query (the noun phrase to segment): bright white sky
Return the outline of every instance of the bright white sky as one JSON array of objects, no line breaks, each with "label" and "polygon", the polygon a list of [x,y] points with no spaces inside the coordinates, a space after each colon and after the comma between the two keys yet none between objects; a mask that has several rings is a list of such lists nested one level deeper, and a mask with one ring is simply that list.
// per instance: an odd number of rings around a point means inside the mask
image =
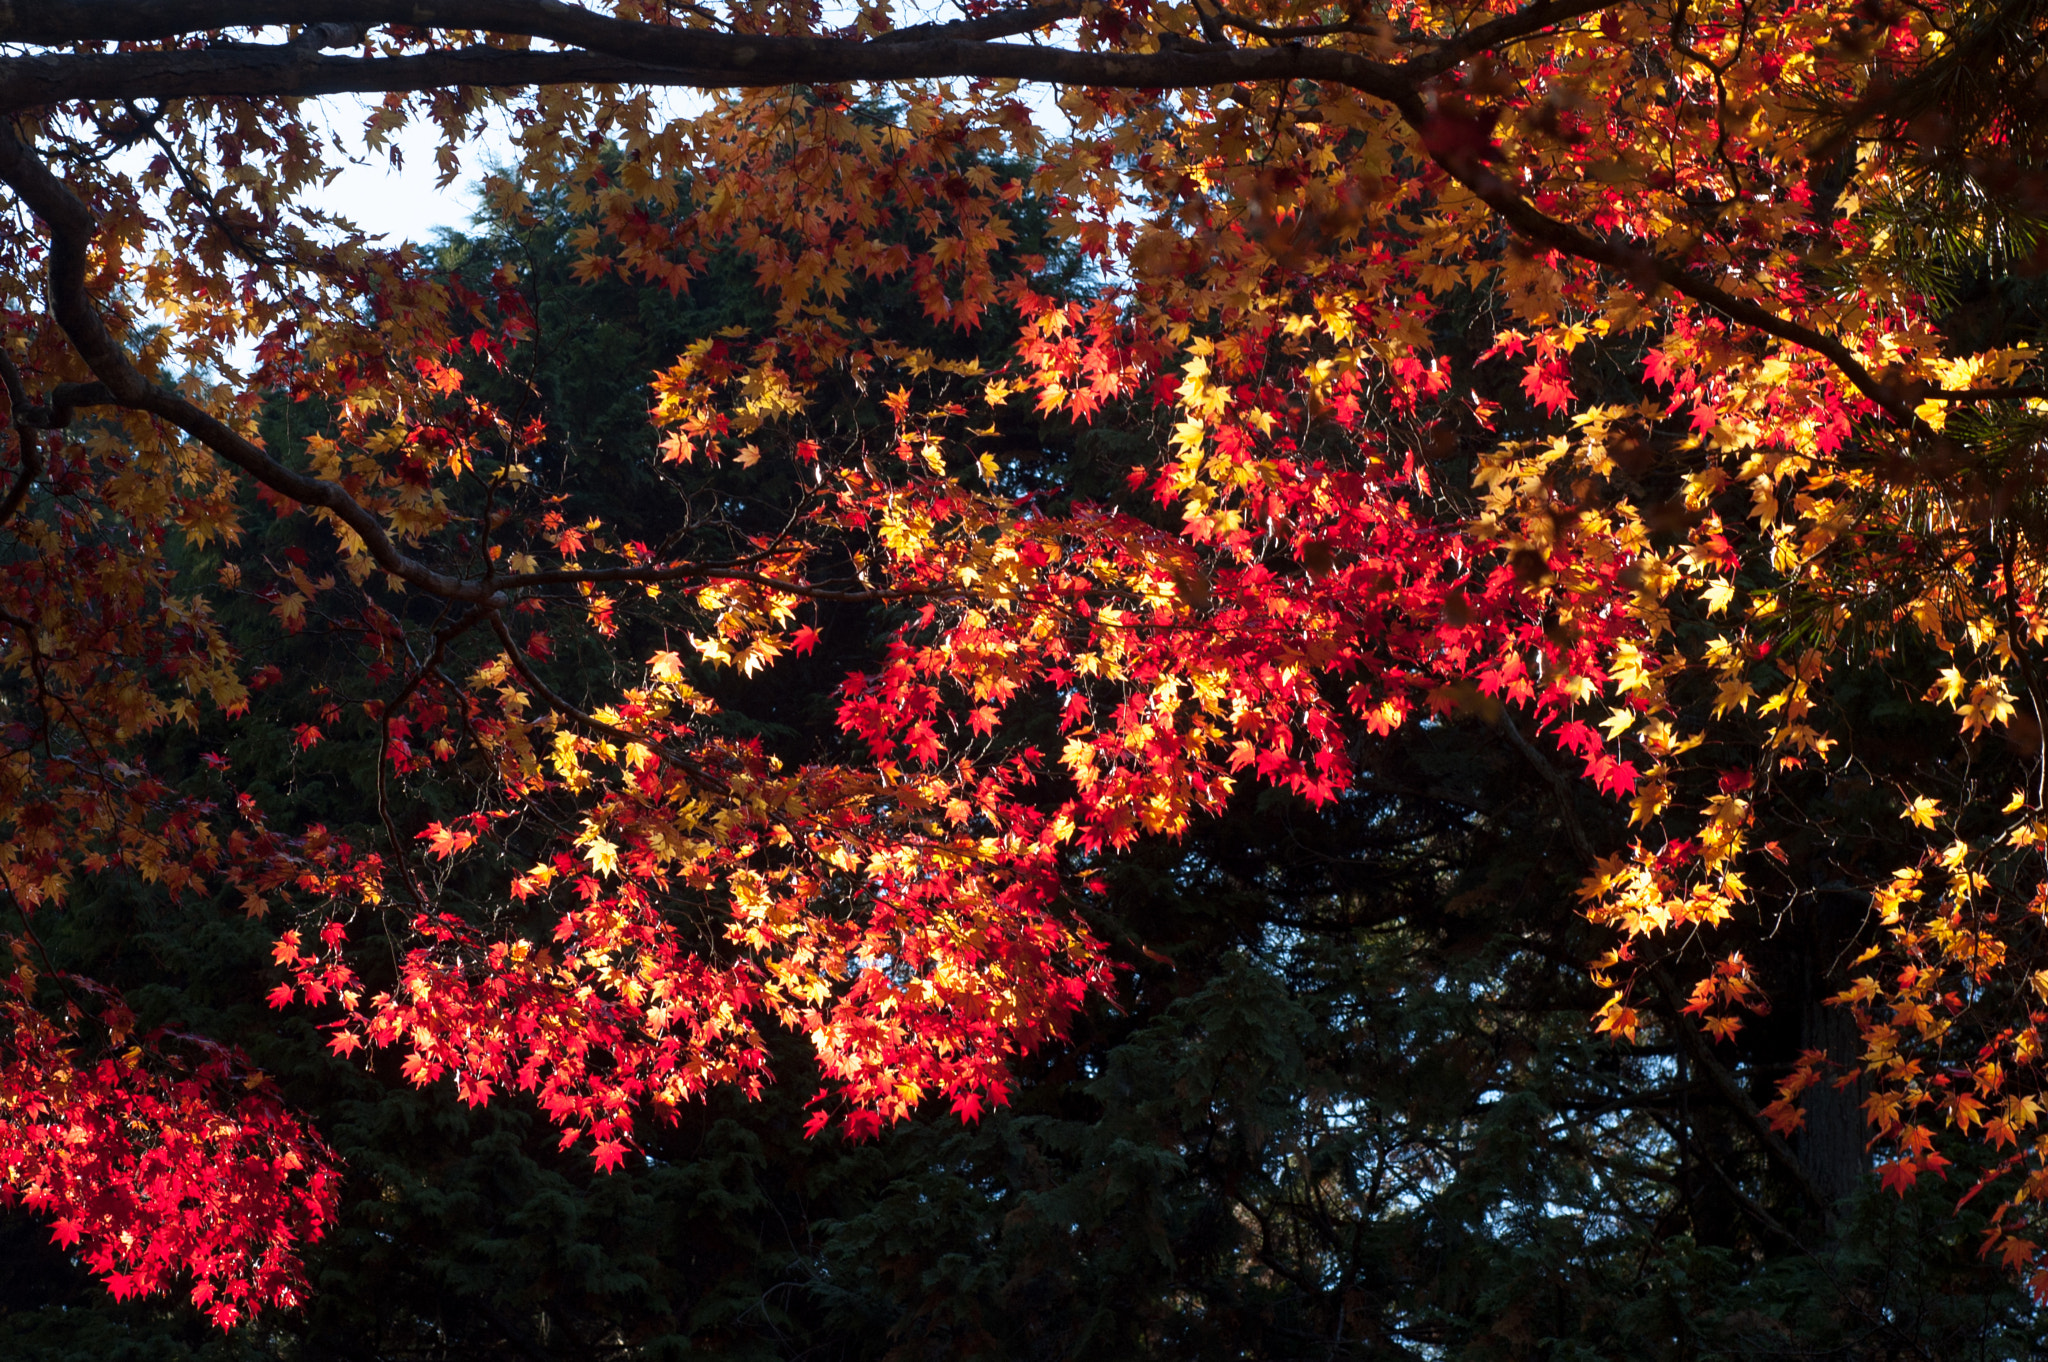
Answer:
[{"label": "bright white sky", "polygon": [[[434,157],[440,131],[432,125],[411,124],[394,139],[404,154],[403,170],[393,170],[384,151],[368,155],[364,164],[348,164],[323,194],[312,196],[316,206],[347,216],[368,233],[388,236],[391,247],[402,241],[430,242],[438,229],[466,229],[476,206],[476,189],[487,162],[512,160],[510,139],[496,128],[464,148],[462,174],[444,190],[436,187],[437,172]],[[337,100],[331,106],[331,123],[347,142],[360,146],[361,109]]]}]

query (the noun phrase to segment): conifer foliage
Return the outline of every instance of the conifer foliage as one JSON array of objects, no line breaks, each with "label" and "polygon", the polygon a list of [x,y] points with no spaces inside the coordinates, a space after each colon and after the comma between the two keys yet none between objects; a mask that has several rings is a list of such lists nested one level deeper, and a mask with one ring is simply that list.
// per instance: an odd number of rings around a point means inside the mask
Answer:
[{"label": "conifer foliage", "polygon": [[[0,246],[11,478],[0,500],[0,823],[13,964],[0,1069],[0,1178],[121,1294],[178,1286],[223,1325],[301,1294],[294,1253],[333,1213],[335,1162],[239,1054],[167,1029],[138,1034],[120,997],[44,964],[39,931],[90,885],[125,876],[272,924],[275,1007],[317,1015],[337,1056],[399,1055],[405,1077],[481,1104],[524,1093],[603,1170],[632,1160],[646,1130],[714,1089],[761,1091],[776,1030],[803,1037],[821,1075],[810,1124],[863,1137],[933,1101],[971,1121],[1010,1097],[1014,1064],[1118,986],[1084,906],[1111,859],[1264,787],[1325,807],[1352,787],[1364,738],[1471,713],[1502,726],[1557,789],[1583,870],[1603,1033],[1631,1042],[1653,1006],[1705,1071],[1770,1001],[1731,934],[1845,892],[1870,905],[1843,948],[1854,1053],[1810,1049],[1762,1110],[1728,1094],[1778,1155],[1818,1093],[1856,1090],[1899,1190],[1971,1153],[1996,1255],[2033,1271],[2048,1180],[2044,812],[2042,387],[2024,311],[1959,307],[1956,260],[2003,281],[2039,268],[2041,16],[2031,6],[1725,3],[967,5],[962,16],[649,0],[52,0],[0,10],[0,179],[18,226]],[[358,234],[307,202],[335,156],[320,95],[367,95],[372,146],[413,120],[441,128],[445,179],[472,124],[504,119],[518,151],[484,191],[515,222],[550,195],[579,217],[577,277],[685,293],[724,259],[746,260],[759,309],[645,373],[645,445],[602,465],[573,457],[507,358],[548,340],[516,259],[469,278]],[[171,734],[284,721],[298,760],[353,742],[375,774],[369,838],[287,821],[217,752],[191,777],[162,763]],[[826,682],[833,735],[798,753],[749,726],[744,697],[842,631],[880,619],[882,643]],[[1122,487],[1091,501],[1043,485],[1018,416],[1124,423],[1144,436]],[[1834,691],[1845,676],[1947,717],[1934,751],[1881,750]],[[1792,856],[1786,827],[1877,785],[1890,807],[1832,859]],[[255,609],[276,636],[321,635],[320,674],[289,676],[226,617]],[[906,290],[918,325],[886,326],[848,300],[874,284]],[[579,479],[636,478],[632,507],[590,515]],[[1582,827],[1568,784],[1610,800],[1625,835]],[[1017,239],[1024,205],[1043,203],[1056,250]]]}]

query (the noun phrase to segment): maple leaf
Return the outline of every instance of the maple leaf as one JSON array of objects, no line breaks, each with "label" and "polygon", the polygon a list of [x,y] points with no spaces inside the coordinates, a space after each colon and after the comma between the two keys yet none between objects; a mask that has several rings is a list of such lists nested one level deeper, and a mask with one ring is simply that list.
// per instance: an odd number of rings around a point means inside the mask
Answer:
[{"label": "maple leaf", "polygon": [[477,839],[473,832],[461,829],[452,829],[436,821],[419,834],[418,838],[427,842],[430,853],[440,859],[446,859],[474,844]]},{"label": "maple leaf", "polygon": [[1560,361],[1550,360],[1531,364],[1525,370],[1522,386],[1523,390],[1535,404],[1554,413],[1563,411],[1572,403],[1573,395],[1569,374]]},{"label": "maple leaf", "polygon": [[1805,1124],[1805,1113],[1793,1101],[1782,1098],[1763,1108],[1761,1112],[1772,1129],[1781,1136],[1789,1136]]},{"label": "maple leaf", "polygon": [[618,849],[613,843],[601,837],[592,837],[586,845],[584,851],[585,858],[596,872],[602,875],[616,874],[619,870]]},{"label": "maple leaf", "polygon": [[919,720],[912,724],[906,735],[906,742],[914,758],[924,764],[929,765],[936,763],[944,751],[934,727],[927,721]]}]

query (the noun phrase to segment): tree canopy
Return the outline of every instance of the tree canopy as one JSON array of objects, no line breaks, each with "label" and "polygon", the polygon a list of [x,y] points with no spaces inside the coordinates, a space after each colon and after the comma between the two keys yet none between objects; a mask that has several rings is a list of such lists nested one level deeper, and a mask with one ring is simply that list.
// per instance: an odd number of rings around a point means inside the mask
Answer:
[{"label": "tree canopy", "polygon": [[[1024,1075],[1169,975],[1186,920],[1148,914],[1142,874],[1231,889],[1259,925],[1249,957],[1205,934],[1202,1002],[1157,1003],[1086,1083],[1107,1102],[1186,1017],[1235,1054],[1228,1018],[1268,998],[1276,1089],[1231,1100],[1265,1134],[1271,1107],[1328,1133],[1367,1108],[1317,1106],[1324,1070],[1361,1095],[1421,1082],[1366,1191],[1350,1153],[1245,1197],[1275,1282],[1288,1261],[1364,1262],[1360,1227],[1444,1186],[1423,1069],[1482,1068],[1519,1093],[1562,1063],[1589,1165],[1636,1171],[1524,1192],[1526,1206],[1623,1194],[1668,1153],[1762,1243],[1835,1230],[1871,1139],[1890,1192],[1938,1181],[1987,1254],[2048,1290],[2032,1208],[2048,1193],[2048,1011],[2042,490],[2043,23],[2034,6],[1833,4],[968,5],[959,17],[777,4],[60,0],[0,10],[0,172],[18,227],[0,246],[11,459],[0,533],[0,874],[14,919],[0,1067],[0,1183],[120,1298],[176,1290],[222,1325],[305,1300],[304,1251],[336,1225],[349,1161],[247,1043],[144,996],[236,959],[336,1057],[483,1104],[530,1103],[601,1172],[662,1164],[663,1129],[803,1074],[806,1133],[870,1138],[935,1102],[971,1124],[1011,1102]],[[433,252],[369,240],[311,197],[341,153],[322,96],[365,94],[371,148],[412,120],[439,128],[444,184],[471,128],[504,119],[516,156],[483,178],[490,231]],[[1343,1049],[1347,970],[1446,995],[1374,1057]],[[176,906],[181,932],[112,950],[85,930],[126,898]],[[1711,1093],[1723,1127],[1585,1095],[1601,1064],[1626,1088]],[[1503,878],[1538,825],[1554,834],[1577,904]],[[1519,1019],[1557,1002],[1596,1027],[1598,1047]],[[1047,1141],[1129,1140],[1109,1118]],[[1193,1129],[1160,1091],[1143,1119]]]}]

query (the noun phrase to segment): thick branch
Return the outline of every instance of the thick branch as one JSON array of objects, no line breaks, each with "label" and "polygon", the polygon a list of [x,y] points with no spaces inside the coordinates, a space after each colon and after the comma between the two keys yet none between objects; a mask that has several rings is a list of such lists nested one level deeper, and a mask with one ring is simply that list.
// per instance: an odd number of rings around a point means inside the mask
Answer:
[{"label": "thick branch", "polygon": [[[202,96],[310,95],[419,89],[454,85],[506,87],[601,82],[728,88],[952,77],[1002,78],[1070,86],[1157,89],[1303,80],[1336,83],[1389,102],[1419,131],[1433,120],[1428,90],[1434,79],[1475,53],[1598,11],[1599,0],[1546,0],[1488,22],[1398,66],[1346,51],[1293,44],[1252,48],[1190,43],[1152,53],[1092,52],[975,39],[1042,26],[1068,12],[1059,4],[1010,11],[968,24],[890,34],[887,41],[743,35],[623,21],[552,0],[167,0],[115,4],[107,0],[55,0],[25,12],[0,0],[0,40],[37,42],[140,41],[264,24],[404,24],[464,28],[541,39],[575,50],[524,51],[478,46],[399,57],[330,56],[304,44],[229,44],[172,51],[55,56],[0,62],[0,111],[79,99]],[[1637,279],[1653,279],[1739,323],[1819,353],[1903,429],[1919,428],[1909,404],[1838,340],[1731,292],[1679,264],[1624,242],[1603,239],[1539,211],[1498,176],[1469,157],[1437,154],[1437,161],[1526,239]]]},{"label": "thick branch", "polygon": [[[557,0],[37,0],[32,4],[0,0],[0,40],[52,46],[89,42],[149,42],[236,29],[295,24],[323,39],[331,32],[358,32],[376,26],[465,29],[544,39],[566,47],[663,64],[717,63],[704,39],[728,39],[727,50],[765,40],[692,28],[617,19]],[[1522,10],[1495,18],[1437,46],[1410,66],[1412,74],[1425,77],[1446,71],[1475,53],[1518,40],[1562,21],[1605,9],[1613,0],[1540,0]],[[875,44],[940,41],[987,42],[1044,29],[1083,12],[1076,0],[1055,0],[1000,10],[960,22],[919,25],[878,36]],[[771,43],[842,49],[858,45],[831,39],[769,39]],[[1271,35],[1283,39],[1347,30],[1344,24],[1306,30],[1274,29]],[[1265,34],[1266,28],[1223,10],[1234,26]]]},{"label": "thick branch", "polygon": [[[1755,301],[1735,295],[1672,260],[1627,243],[1594,236],[1580,228],[1543,213],[1473,156],[1432,152],[1432,158],[1457,181],[1468,188],[1525,239],[1645,282],[1653,281],[1707,306],[1736,322],[1813,351],[1828,360],[1860,392],[1906,430],[1924,429],[1896,388],[1881,381],[1840,340],[1776,314]],[[1421,92],[1410,90],[1393,100],[1406,121],[1420,130],[1433,116]],[[1938,391],[1924,396],[1944,397]]]},{"label": "thick branch", "polygon": [[9,401],[9,421],[16,434],[20,465],[13,483],[0,503],[0,526],[10,521],[24,502],[34,479],[42,472],[43,462],[35,426],[30,418],[33,411],[18,369],[4,349],[0,349],[0,378]]},{"label": "thick branch", "polygon": [[[702,30],[617,19],[559,0],[12,0],[0,0],[0,41],[53,45],[83,42],[148,42],[233,29],[292,25],[327,33],[394,25],[421,28],[463,28],[529,36],[591,49],[628,51],[650,33],[699,34]],[[976,19],[897,31],[982,41],[1028,32],[1080,14],[1081,6],[1069,0],[998,10]]]},{"label": "thick branch", "polygon": [[1344,51],[1294,46],[1251,48],[1188,46],[1153,53],[1087,52],[1023,44],[937,39],[862,42],[816,38],[746,36],[636,27],[647,41],[621,45],[627,50],[520,51],[479,45],[397,57],[336,56],[289,44],[225,44],[206,48],[0,60],[0,113],[77,100],[249,96],[302,96],[420,90],[456,86],[509,88],[610,83],[726,89],[965,77],[1125,89],[1199,88],[1244,83],[1308,80],[1342,84],[1388,100],[1414,87],[1400,69]]},{"label": "thick branch", "polygon": [[0,500],[0,526],[8,523],[22,506],[34,481],[42,473],[43,461],[38,441],[33,429],[17,425],[15,429],[19,451],[20,464],[15,477],[4,498]]},{"label": "thick branch", "polygon": [[943,24],[923,24],[890,31],[873,40],[883,43],[945,39],[988,41],[1024,34],[1082,14],[1082,6],[1069,0],[1061,2],[1026,6],[1012,10],[999,10],[975,19]]},{"label": "thick branch", "polygon": [[959,23],[912,27],[866,42],[830,38],[733,34],[616,19],[556,0],[117,0],[0,0],[0,41],[56,46],[90,42],[143,42],[270,25],[407,26],[467,30],[545,40],[569,51],[537,52],[482,46],[402,57],[327,56],[308,44],[218,44],[204,49],[55,56],[0,63],[0,110],[77,99],[186,95],[320,94],[426,88],[444,85],[522,86],[610,80],[721,88],[937,77],[981,77],[1118,88],[1184,88],[1252,81],[1307,79],[1333,81],[1388,99],[1448,70],[1472,54],[1602,9],[1609,0],[1545,0],[1472,29],[1399,68],[1340,50],[1291,45],[1253,49],[1193,45],[1149,54],[1090,52],[990,41],[1042,29],[1079,12],[1072,0],[1009,9]]},{"label": "thick branch", "polygon": [[[89,208],[36,159],[5,121],[0,119],[0,177],[50,228],[48,287],[52,313],[85,363],[105,386],[105,396],[124,407],[159,415],[268,487],[300,503],[329,510],[362,539],[375,563],[388,573],[439,596],[472,601],[483,601],[494,594],[488,586],[440,573],[400,552],[373,515],[337,484],[294,471],[188,399],[150,382],[134,365],[110,333],[95,306],[86,283],[88,248],[98,226]],[[88,394],[73,388],[73,400]]]}]

